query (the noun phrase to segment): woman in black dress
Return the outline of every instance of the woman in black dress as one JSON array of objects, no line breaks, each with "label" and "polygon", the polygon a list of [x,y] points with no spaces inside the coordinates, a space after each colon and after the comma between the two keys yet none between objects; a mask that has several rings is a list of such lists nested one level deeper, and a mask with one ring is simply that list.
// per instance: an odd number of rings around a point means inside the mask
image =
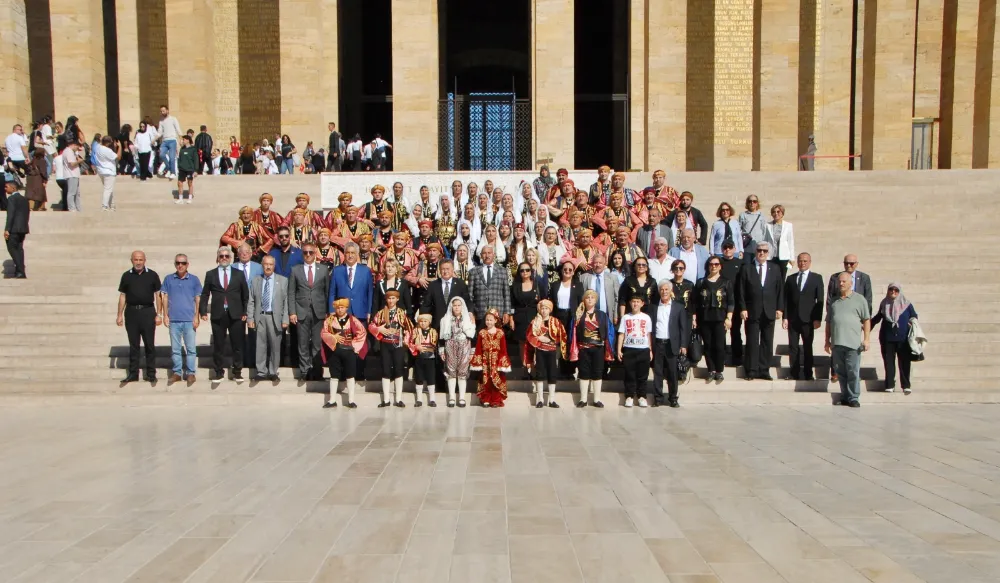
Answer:
[{"label": "woman in black dress", "polygon": [[[565,330],[570,331],[574,314],[583,299],[584,291],[583,285],[576,276],[576,269],[573,263],[565,260],[560,266],[560,280],[550,286],[548,299],[552,301],[554,307],[552,315],[562,323]],[[564,378],[572,378],[574,365],[576,364],[566,359],[560,361],[560,368]]]},{"label": "woman in black dress", "polygon": [[510,291],[511,305],[514,311],[513,324],[513,330],[508,339],[508,353],[513,366],[523,366],[522,353],[525,335],[529,324],[537,315],[537,303],[545,297],[539,279],[531,265],[525,261],[518,265],[516,276]]},{"label": "woman in black dress", "polygon": [[381,280],[376,284],[372,298],[372,314],[376,313],[386,305],[385,296],[387,291],[394,290],[400,293],[398,305],[403,308],[408,316],[412,317],[414,313],[412,306],[412,290],[410,284],[400,276],[400,266],[394,258],[388,258],[383,265]]},{"label": "woman in black dress", "polygon": [[725,337],[732,324],[735,301],[732,282],[721,276],[722,263],[718,257],[712,256],[707,263],[708,275],[696,284],[691,304],[696,304],[696,313],[692,326],[699,331],[704,341],[706,364],[708,371],[707,382],[715,381],[720,382],[724,380],[723,371],[725,364]]},{"label": "woman in black dress", "polygon": [[637,295],[646,298],[642,311],[654,319],[657,304],[655,300],[658,296],[657,282],[649,274],[648,260],[644,257],[638,257],[632,262],[631,274],[625,280],[619,290],[619,320],[629,310],[628,305],[631,298]]},{"label": "woman in black dress", "polygon": [[698,304],[694,300],[694,284],[684,278],[686,267],[686,263],[680,259],[676,259],[671,264],[671,272],[673,275],[672,282],[675,300],[683,303],[690,319],[695,313]]}]

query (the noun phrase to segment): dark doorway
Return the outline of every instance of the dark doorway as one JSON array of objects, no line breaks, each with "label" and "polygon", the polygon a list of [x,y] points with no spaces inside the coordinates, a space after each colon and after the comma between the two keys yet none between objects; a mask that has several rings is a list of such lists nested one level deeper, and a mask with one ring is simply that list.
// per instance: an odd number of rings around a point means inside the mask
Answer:
[{"label": "dark doorway", "polygon": [[487,0],[476,2],[464,0],[439,0],[440,105],[439,110],[440,170],[498,169],[531,169],[531,74],[531,0]]},{"label": "dark doorway", "polygon": [[116,0],[103,0],[102,4],[105,68],[106,110],[108,133],[119,135],[121,128],[119,94],[118,54]]},{"label": "dark doorway", "polygon": [[[363,2],[338,2],[339,26],[339,127],[346,143],[357,133],[365,143],[372,141],[377,132],[387,141],[392,143],[392,23],[391,0],[367,0]],[[392,168],[391,150],[387,167]]]},{"label": "dark doorway", "polygon": [[592,0],[584,2],[577,0],[574,5],[575,19],[574,27],[575,85],[575,168],[595,168],[606,164],[617,170],[625,170],[628,158],[629,134],[630,0]]},{"label": "dark doorway", "polygon": [[[34,0],[25,3],[25,13],[27,32],[32,119],[36,120],[47,114],[54,115],[54,90],[51,24],[49,0]],[[64,120],[69,114],[65,112],[58,112]]]}]

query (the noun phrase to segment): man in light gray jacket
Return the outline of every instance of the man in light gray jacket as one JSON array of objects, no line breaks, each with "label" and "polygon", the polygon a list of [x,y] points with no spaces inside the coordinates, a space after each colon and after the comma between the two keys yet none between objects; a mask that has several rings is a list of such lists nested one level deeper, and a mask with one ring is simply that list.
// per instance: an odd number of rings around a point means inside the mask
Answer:
[{"label": "man in light gray jacket", "polygon": [[262,260],[263,274],[255,277],[251,283],[247,311],[247,320],[249,328],[256,330],[256,380],[264,380],[279,381],[278,370],[283,333],[289,324],[288,301],[288,279],[274,273],[275,263],[274,257],[264,256]]}]

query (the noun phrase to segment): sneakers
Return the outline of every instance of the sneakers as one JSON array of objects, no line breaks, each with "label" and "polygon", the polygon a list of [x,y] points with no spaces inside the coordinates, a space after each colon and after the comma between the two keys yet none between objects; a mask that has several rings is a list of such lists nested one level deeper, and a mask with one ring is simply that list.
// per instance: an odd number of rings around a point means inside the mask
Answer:
[{"label": "sneakers", "polygon": [[911,388],[907,387],[906,386],[903,390],[904,395],[908,395],[912,392]]},{"label": "sneakers", "polygon": [[632,408],[633,406],[634,401],[632,397],[627,397],[624,403],[624,407],[628,408]]},{"label": "sneakers", "polygon": [[183,199],[179,197],[175,200],[175,204],[179,205],[184,203]]},{"label": "sneakers", "polygon": [[641,396],[638,400],[638,405],[640,408],[644,408],[648,407],[648,404],[646,398],[642,397]]},{"label": "sneakers", "polygon": [[187,197],[189,198],[185,199],[185,204],[192,204],[193,202],[193,197]]},{"label": "sneakers", "polygon": [[895,390],[895,388],[891,386],[887,386],[886,388],[885,386],[885,392],[889,393],[893,393]]}]

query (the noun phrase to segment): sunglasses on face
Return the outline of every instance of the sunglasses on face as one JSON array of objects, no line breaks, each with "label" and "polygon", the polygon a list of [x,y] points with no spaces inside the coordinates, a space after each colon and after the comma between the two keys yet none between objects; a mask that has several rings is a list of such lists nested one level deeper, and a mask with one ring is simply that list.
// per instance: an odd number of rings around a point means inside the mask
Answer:
[{"label": "sunglasses on face", "polygon": [[768,249],[758,249],[757,251],[756,249],[756,253],[760,254],[764,254],[768,253]]},{"label": "sunglasses on face", "polygon": [[889,288],[889,292],[892,293],[899,293],[900,291],[899,289],[893,288]]},{"label": "sunglasses on face", "polygon": [[712,267],[721,267],[721,264],[716,262],[712,262],[714,263],[709,263],[709,266]]},{"label": "sunglasses on face", "polygon": [[856,266],[857,264],[857,262],[849,262],[845,261],[844,264],[846,266]]},{"label": "sunglasses on face", "polygon": [[189,263],[186,261],[175,261],[175,266],[186,265]]},{"label": "sunglasses on face", "polygon": [[678,272],[683,271],[687,268],[679,266],[671,269],[672,271],[676,271]]},{"label": "sunglasses on face", "polygon": [[532,271],[529,267],[528,269],[520,269],[519,272],[522,273],[529,273]]},{"label": "sunglasses on face", "polygon": [[646,268],[649,266],[646,264],[642,263],[640,264],[636,264],[635,268],[643,267],[641,268]]},{"label": "sunglasses on face", "polygon": [[288,234],[279,234],[278,237],[281,238],[290,238],[290,235]]},{"label": "sunglasses on face", "polygon": [[316,252],[315,251],[307,250],[308,251],[303,251],[303,254],[306,255],[312,255]]}]

